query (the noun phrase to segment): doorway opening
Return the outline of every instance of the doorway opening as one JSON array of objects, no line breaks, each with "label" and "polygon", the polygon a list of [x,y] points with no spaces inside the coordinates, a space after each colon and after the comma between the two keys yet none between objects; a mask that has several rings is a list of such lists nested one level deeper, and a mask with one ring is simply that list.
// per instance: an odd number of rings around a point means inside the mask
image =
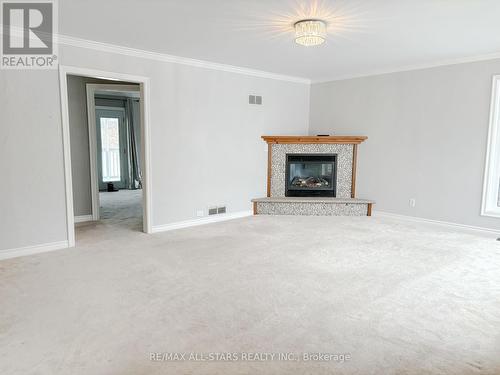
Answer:
[{"label": "doorway opening", "polygon": [[141,103],[139,86],[119,83],[108,84],[98,83],[86,83],[89,138],[89,148],[91,156],[90,167],[92,183],[92,217],[93,221],[104,220],[111,224],[125,225],[132,228],[141,226],[142,221],[141,208],[143,179],[141,155],[141,119],[140,115]]},{"label": "doorway opening", "polygon": [[150,183],[149,162],[148,86],[149,82],[147,78],[119,74],[90,71],[85,69],[69,67],[60,67],[60,79],[63,122],[63,135],[65,166],[68,237],[70,248],[75,242],[75,223],[96,222],[124,227],[128,230],[141,231],[151,233]]}]

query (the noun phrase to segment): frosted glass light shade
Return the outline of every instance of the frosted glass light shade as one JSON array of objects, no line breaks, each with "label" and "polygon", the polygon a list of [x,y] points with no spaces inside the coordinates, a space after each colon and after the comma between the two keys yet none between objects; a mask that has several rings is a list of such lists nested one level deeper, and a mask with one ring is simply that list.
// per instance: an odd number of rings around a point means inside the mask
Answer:
[{"label": "frosted glass light shade", "polygon": [[301,45],[308,46],[312,46],[319,45],[325,42],[326,34],[326,23],[320,20],[304,20],[296,22],[294,25],[295,31],[295,42]]}]

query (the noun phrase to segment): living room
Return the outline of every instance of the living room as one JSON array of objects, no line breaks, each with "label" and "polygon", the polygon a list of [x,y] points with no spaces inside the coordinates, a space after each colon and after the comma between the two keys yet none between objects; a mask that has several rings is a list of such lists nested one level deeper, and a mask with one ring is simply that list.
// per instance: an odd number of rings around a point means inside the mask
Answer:
[{"label": "living room", "polygon": [[462,0],[452,2],[383,0],[217,1],[50,1],[2,1],[2,65],[0,71],[0,168],[4,177],[0,190],[0,373],[5,374],[181,374],[259,373],[419,374],[500,373],[498,330],[500,243],[500,6],[497,2]]}]

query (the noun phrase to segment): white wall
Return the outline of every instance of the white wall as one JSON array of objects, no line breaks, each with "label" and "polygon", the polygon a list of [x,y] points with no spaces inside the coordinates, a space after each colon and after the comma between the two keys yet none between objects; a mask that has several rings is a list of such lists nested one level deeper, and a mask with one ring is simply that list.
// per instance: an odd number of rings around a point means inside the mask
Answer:
[{"label": "white wall", "polygon": [[[310,134],[326,133],[366,135],[370,138],[359,147],[359,155],[357,189],[359,197],[371,198],[377,201],[375,208],[382,211],[496,229],[500,228],[500,220],[480,216],[480,209],[487,138],[492,76],[500,73],[500,60],[487,61],[375,76],[311,85]],[[410,208],[408,202],[410,198],[416,198],[416,208]]]},{"label": "white wall", "polygon": [[[195,218],[197,209],[205,209],[212,204],[226,204],[229,212],[251,210],[250,198],[265,196],[266,182],[266,144],[259,137],[264,134],[307,134],[309,111],[309,85],[151,60],[68,46],[60,46],[60,64],[151,77],[151,146],[153,226]],[[0,250],[58,241],[67,240],[66,227],[59,86],[57,72],[29,71],[5,71],[0,71],[1,90],[0,95],[1,110],[0,165],[4,181],[0,186],[1,201],[0,213]],[[248,94],[263,95],[264,106],[248,105]]]},{"label": "white wall", "polygon": [[[358,196],[377,200],[376,208],[385,211],[498,229],[500,220],[479,216],[487,134],[492,75],[500,73],[500,61],[496,60],[362,78],[312,85],[309,115],[309,85],[113,54],[75,47],[60,46],[60,60],[62,64],[151,77],[151,138],[153,210],[153,226],[195,218],[197,211],[213,204],[226,204],[229,212],[249,210],[251,198],[265,195],[266,173],[266,145],[259,137],[264,134],[282,134],[327,133],[368,135],[369,139],[359,147]],[[66,226],[60,103],[57,71],[2,71],[0,75],[0,225],[0,250],[67,240]],[[248,94],[263,95],[264,106],[248,105]],[[416,197],[417,207],[410,208],[407,201]]]},{"label": "white wall", "polygon": [[65,193],[64,186],[62,140],[58,75],[57,71],[0,71],[0,249],[6,249],[54,242],[66,240]]}]

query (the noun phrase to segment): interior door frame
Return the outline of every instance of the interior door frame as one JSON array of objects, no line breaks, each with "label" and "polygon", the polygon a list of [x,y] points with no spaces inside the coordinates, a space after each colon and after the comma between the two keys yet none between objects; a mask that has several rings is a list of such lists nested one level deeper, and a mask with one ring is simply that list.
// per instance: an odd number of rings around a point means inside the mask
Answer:
[{"label": "interior door frame", "polygon": [[[70,134],[68,100],[67,75],[74,75],[100,79],[106,79],[118,81],[122,81],[139,84],[141,120],[141,160],[143,179],[142,183],[143,187],[143,232],[148,233],[152,233],[152,199],[151,176],[151,154],[150,123],[150,79],[147,77],[99,70],[82,67],[59,65],[59,80],[61,104],[62,130],[62,135],[64,166],[66,201],[66,215],[68,243],[68,247],[75,247],[75,223],[73,203],[73,197],[71,161]],[[87,101],[87,105],[91,102],[95,108],[95,100]],[[96,168],[95,159],[96,153],[93,153],[94,157],[94,162],[93,167]],[[95,179],[91,185],[96,188]],[[112,91],[116,91],[117,85],[110,85],[115,87]],[[88,116],[89,118],[93,117],[95,122],[95,116]]]},{"label": "interior door frame", "polygon": [[135,85],[109,84],[91,84],[86,84],[87,98],[87,114],[89,138],[90,165],[91,185],[92,211],[92,220],[97,222],[100,218],[99,182],[97,159],[97,136],[96,111],[95,96],[97,92],[124,92],[124,93],[140,91],[140,88]]},{"label": "interior door frame", "polygon": [[[127,145],[129,141],[127,134],[128,123],[126,117],[126,111],[124,107],[95,106],[96,127],[94,128],[96,139],[95,137],[96,153],[96,168],[98,187],[99,192],[103,190],[106,183],[103,181],[102,172],[102,161],[102,141],[99,131],[99,125],[97,120],[102,117],[98,115],[107,112],[120,115],[116,117],[119,119],[119,142],[120,164],[120,180],[118,184],[115,180],[115,186],[119,189],[126,189],[122,185],[129,186],[128,172],[129,174],[128,161],[129,157],[127,152],[127,162],[124,162],[123,158],[124,148],[128,149]],[[96,199],[100,199],[100,195],[98,194]],[[100,200],[98,208],[100,209]],[[111,118],[116,116],[110,115]],[[89,150],[90,148],[90,142],[89,144]],[[89,127],[89,132],[91,131]]]}]

